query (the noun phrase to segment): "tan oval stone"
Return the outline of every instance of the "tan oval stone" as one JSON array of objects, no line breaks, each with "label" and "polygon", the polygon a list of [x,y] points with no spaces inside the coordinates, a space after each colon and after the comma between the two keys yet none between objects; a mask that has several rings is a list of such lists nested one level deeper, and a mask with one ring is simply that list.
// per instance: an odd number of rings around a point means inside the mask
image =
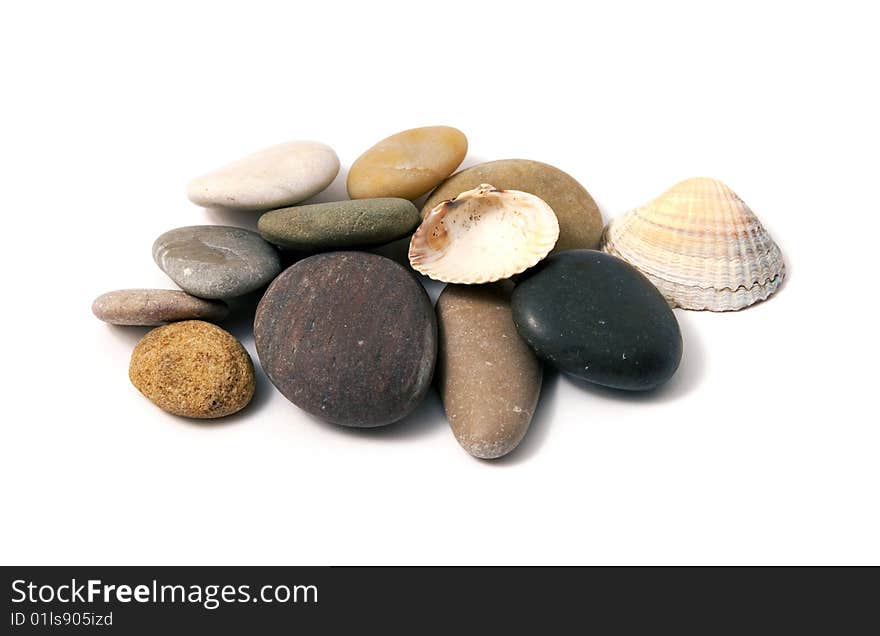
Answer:
[{"label": "tan oval stone", "polygon": [[478,458],[489,459],[501,457],[516,448],[528,430],[539,397],[542,380],[542,366],[530,348],[518,335],[512,319],[509,298],[511,285],[505,282],[488,285],[447,285],[438,299],[437,308],[439,330],[438,377],[439,391],[447,417],[456,439],[467,452]]},{"label": "tan oval stone", "polygon": [[242,345],[230,334],[216,325],[201,321],[194,320],[174,323],[151,330],[137,345],[132,354],[129,371],[130,380],[138,390],[159,407],[172,414],[192,418],[218,418],[237,412],[249,403],[255,391],[254,371],[251,359]]},{"label": "tan oval stone", "polygon": [[456,197],[460,193],[477,187],[483,183],[490,183],[497,188],[518,190],[530,193],[546,201],[556,214],[559,224],[559,237],[555,247],[551,253],[580,248],[594,249],[598,247],[603,228],[603,221],[597,205],[586,189],[571,176],[555,167],[541,162],[521,159],[509,159],[483,163],[461,171],[446,180],[431,193],[422,209],[422,217],[442,201]]},{"label": "tan oval stone", "polygon": [[461,131],[448,126],[433,126],[406,130],[384,139],[363,153],[352,165],[348,175],[347,187],[350,198],[398,197],[412,200],[424,195],[450,175],[462,162],[467,152],[467,139]]}]

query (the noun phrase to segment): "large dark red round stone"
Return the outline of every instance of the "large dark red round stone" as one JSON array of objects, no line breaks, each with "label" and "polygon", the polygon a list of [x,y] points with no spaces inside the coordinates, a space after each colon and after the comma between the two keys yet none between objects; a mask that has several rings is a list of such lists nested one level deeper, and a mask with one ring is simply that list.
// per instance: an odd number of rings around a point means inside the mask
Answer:
[{"label": "large dark red round stone", "polygon": [[372,427],[392,423],[411,413],[424,397],[430,385],[436,357],[436,320],[429,297],[413,274],[394,261],[368,253],[346,251],[320,254],[305,259],[288,268],[270,285],[258,307],[254,327],[256,346],[261,365],[274,385],[297,406],[327,421],[345,426]]}]

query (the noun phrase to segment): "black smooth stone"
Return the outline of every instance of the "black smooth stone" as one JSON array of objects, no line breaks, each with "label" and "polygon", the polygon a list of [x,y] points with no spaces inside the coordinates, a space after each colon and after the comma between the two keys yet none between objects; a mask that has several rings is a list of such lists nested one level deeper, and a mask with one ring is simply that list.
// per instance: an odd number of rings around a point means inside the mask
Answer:
[{"label": "black smooth stone", "polygon": [[423,399],[429,389],[437,353],[437,328],[435,315],[429,297],[412,272],[383,256],[351,251],[325,253],[304,259],[285,270],[268,288],[257,309],[254,328],[255,342],[261,365],[271,381],[288,399],[301,408],[329,422],[352,427],[373,427],[392,423],[411,413]]},{"label": "black smooth stone", "polygon": [[544,260],[521,277],[512,296],[513,318],[518,331],[542,359],[561,370],[594,383],[618,389],[647,390],[662,384],[672,377],[679,365],[682,353],[682,339],[677,321],[665,298],[646,277],[619,258],[595,250],[572,250],[558,253]]}]

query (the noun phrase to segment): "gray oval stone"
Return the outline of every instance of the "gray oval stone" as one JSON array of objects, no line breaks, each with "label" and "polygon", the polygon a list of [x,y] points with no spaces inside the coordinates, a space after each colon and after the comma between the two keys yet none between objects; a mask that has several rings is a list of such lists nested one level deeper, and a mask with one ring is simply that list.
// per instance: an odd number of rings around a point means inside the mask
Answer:
[{"label": "gray oval stone", "polygon": [[258,224],[259,231],[266,240],[286,248],[304,251],[381,245],[405,236],[413,232],[420,222],[419,212],[409,200],[397,198],[375,198],[323,203],[278,209],[262,214]]},{"label": "gray oval stone", "polygon": [[223,320],[229,313],[227,305],[221,301],[209,300],[195,297],[182,291],[161,289],[125,289],[108,292],[98,297],[92,304],[92,310],[95,316],[105,322],[116,325],[137,326],[157,326],[172,322],[187,320],[201,320],[215,322]]},{"label": "gray oval stone", "polygon": [[236,297],[258,289],[272,280],[281,271],[280,258],[275,248],[265,241],[255,232],[240,228],[224,226],[190,226],[175,229],[161,235],[153,245],[153,258],[158,265],[177,285],[194,296],[213,299],[226,299]]}]

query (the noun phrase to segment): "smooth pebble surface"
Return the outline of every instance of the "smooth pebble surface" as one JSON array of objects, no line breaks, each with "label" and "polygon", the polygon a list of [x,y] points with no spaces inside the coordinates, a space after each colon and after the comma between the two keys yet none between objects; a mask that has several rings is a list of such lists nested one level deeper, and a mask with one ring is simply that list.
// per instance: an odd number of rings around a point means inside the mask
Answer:
[{"label": "smooth pebble surface", "polygon": [[217,322],[226,318],[229,312],[227,305],[221,301],[201,299],[181,291],[161,289],[126,289],[106,293],[98,297],[92,304],[92,310],[95,316],[105,322],[116,325],[143,326],[155,326],[177,321],[195,319]]},{"label": "smooth pebble surface", "polygon": [[292,205],[308,198],[327,188],[338,174],[340,164],[336,154],[327,144],[311,141],[293,141],[266,148],[191,181],[187,188],[187,195],[192,202],[203,207],[214,207],[250,211],[260,211]]},{"label": "smooth pebble surface", "polygon": [[446,285],[437,302],[439,345],[437,374],[439,391],[448,420],[457,440],[466,451],[475,457],[487,459],[501,457],[514,449],[526,434],[539,398],[542,381],[542,364],[517,332],[511,316],[509,282],[488,285]]},{"label": "smooth pebble surface", "polygon": [[483,163],[461,171],[446,180],[428,197],[421,211],[422,217],[444,200],[451,199],[484,183],[489,183],[499,189],[517,190],[530,193],[544,200],[553,210],[559,222],[559,237],[552,253],[581,248],[594,249],[598,247],[603,229],[603,221],[597,205],[586,189],[571,176],[555,167],[541,162],[519,159],[509,159]]},{"label": "smooth pebble surface", "polygon": [[429,389],[436,357],[436,321],[429,297],[414,275],[397,263],[377,255],[360,252],[332,252],[309,257],[288,268],[270,285],[257,309],[254,328],[256,346],[260,362],[271,381],[285,397],[304,410],[328,422],[352,427],[374,427],[400,420],[416,408]]},{"label": "smooth pebble surface", "polygon": [[403,131],[381,141],[362,154],[351,166],[347,180],[347,187],[350,198],[395,197],[415,199],[427,193],[455,170],[466,156],[468,144],[465,135],[457,129],[446,126],[430,126]]},{"label": "smooth pebble surface", "polygon": [[261,216],[258,223],[259,232],[268,241],[286,248],[305,251],[312,250],[381,245],[411,234],[420,222],[419,212],[409,200],[398,198],[376,198],[323,203],[285,208],[268,212]]},{"label": "smooth pebble surface", "polygon": [[513,319],[520,334],[544,360],[563,371],[597,384],[619,389],[642,390],[654,388],[670,379],[678,367],[682,353],[682,338],[676,318],[663,296],[648,279],[621,259],[594,250],[573,250],[552,256],[525,273],[516,286],[512,298]]},{"label": "smooth pebble surface", "polygon": [[229,333],[213,324],[201,321],[183,321],[157,328],[147,333],[133,350],[129,370],[130,380],[140,392],[162,409],[175,415],[194,418],[217,418],[232,414],[244,408],[251,401],[255,388],[254,368],[250,358],[243,346]]},{"label": "smooth pebble surface", "polygon": [[223,226],[190,226],[175,229],[161,235],[153,244],[153,258],[162,270],[180,287],[194,296],[212,299],[226,299],[239,296],[262,287],[275,277],[281,268],[278,252],[257,233],[240,228]]}]

